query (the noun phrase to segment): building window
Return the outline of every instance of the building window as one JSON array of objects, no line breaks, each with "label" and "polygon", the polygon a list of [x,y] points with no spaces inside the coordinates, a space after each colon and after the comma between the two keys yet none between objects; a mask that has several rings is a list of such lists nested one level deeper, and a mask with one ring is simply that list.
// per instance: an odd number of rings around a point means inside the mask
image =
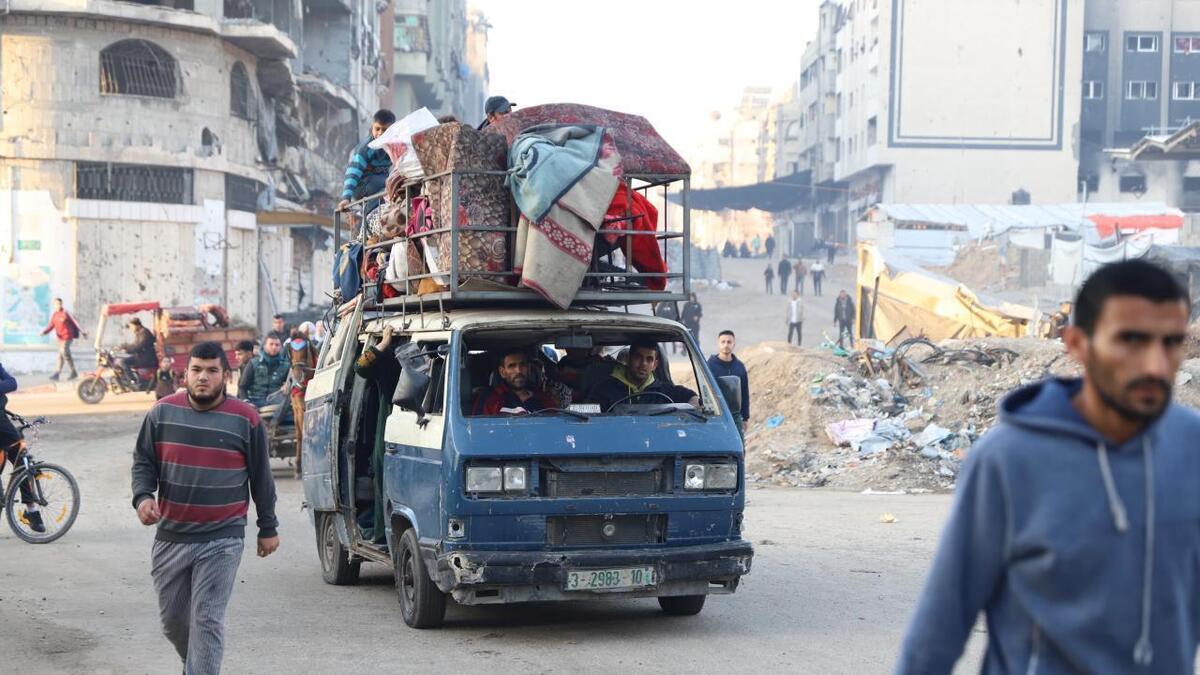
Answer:
[{"label": "building window", "polygon": [[169,204],[191,204],[193,200],[193,173],[191,169],[159,166],[94,162],[77,162],[75,173],[75,196],[80,199],[164,203]]},{"label": "building window", "polygon": [[1195,100],[1200,99],[1200,82],[1182,82],[1178,81],[1173,83],[1173,98],[1176,100]]},{"label": "building window", "polygon": [[877,142],[877,117],[873,117],[869,118],[867,124],[867,146],[874,146]]},{"label": "building window", "polygon": [[1121,193],[1132,193],[1140,196],[1146,192],[1146,177],[1139,175],[1130,175],[1119,177],[1119,189]]},{"label": "building window", "polygon": [[175,59],[161,47],[145,40],[123,40],[103,49],[100,54],[100,93],[105,94],[144,96],[164,98],[175,98],[178,93],[177,65]]},{"label": "building window", "polygon": [[1200,192],[1200,177],[1191,177],[1185,176],[1183,179],[1183,192],[1195,193]]},{"label": "building window", "polygon": [[246,69],[243,63],[237,61],[231,70],[230,85],[230,110],[233,115],[241,119],[251,121],[255,120],[254,92]]},{"label": "building window", "polygon": [[231,174],[225,174],[225,209],[230,210],[248,211],[252,213],[257,211],[258,197],[263,188],[263,184],[251,179]]},{"label": "building window", "polygon": [[1150,34],[1143,34],[1139,35],[1135,34],[1126,36],[1126,50],[1130,52],[1158,52],[1158,35]]},{"label": "building window", "polygon": [[1157,89],[1157,82],[1153,81],[1128,81],[1127,88],[1126,98],[1130,100],[1156,100],[1158,92]]},{"label": "building window", "polygon": [[1100,81],[1083,81],[1083,98],[1088,100],[1103,99],[1103,83]]},{"label": "building window", "polygon": [[1200,37],[1174,37],[1174,53],[1181,54],[1189,54],[1200,53]]},{"label": "building window", "polygon": [[1106,50],[1107,34],[1103,32],[1087,32],[1085,35],[1085,52],[1103,52]]}]

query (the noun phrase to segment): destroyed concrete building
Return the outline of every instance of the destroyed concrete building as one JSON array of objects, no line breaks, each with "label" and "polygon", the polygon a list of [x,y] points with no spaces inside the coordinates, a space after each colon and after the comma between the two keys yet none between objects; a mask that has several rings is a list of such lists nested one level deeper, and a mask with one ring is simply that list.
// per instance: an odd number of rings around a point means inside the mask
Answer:
[{"label": "destroyed concrete building", "polygon": [[53,346],[41,335],[52,297],[61,296],[87,327],[106,302],[156,300],[168,305],[215,303],[226,306],[235,320],[262,326],[272,313],[322,303],[330,287],[332,210],[340,191],[345,162],[391,84],[380,34],[380,13],[390,6],[377,0],[168,0],[132,3],[103,0],[10,0],[0,20],[0,254],[5,260],[0,308],[0,348],[6,349],[6,365],[21,370],[53,360]]}]

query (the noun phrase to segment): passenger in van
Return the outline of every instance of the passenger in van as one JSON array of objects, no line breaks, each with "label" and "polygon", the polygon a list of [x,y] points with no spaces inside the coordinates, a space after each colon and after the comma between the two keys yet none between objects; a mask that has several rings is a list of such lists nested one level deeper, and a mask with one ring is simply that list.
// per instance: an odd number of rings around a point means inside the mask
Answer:
[{"label": "passenger in van", "polygon": [[497,371],[501,381],[491,391],[479,396],[473,406],[473,415],[520,414],[534,412],[547,408],[558,407],[551,397],[544,391],[534,386],[531,374],[532,364],[528,351],[520,348],[512,348],[503,353]]},{"label": "passenger in van", "polygon": [[654,374],[659,362],[659,352],[657,344],[649,339],[631,343],[628,352],[627,363],[614,368],[609,378],[597,385],[592,394],[592,399],[601,406],[602,411],[607,412],[618,403],[644,404],[665,403],[669,400],[676,403],[688,403],[699,408],[699,399],[695,392],[685,387],[657,380]]},{"label": "passenger in van", "polygon": [[565,356],[556,363],[555,379],[571,388],[572,394],[572,403],[581,403],[589,399],[592,389],[600,382],[608,377],[617,364],[616,360],[603,357],[599,352],[599,348],[567,348]]}]

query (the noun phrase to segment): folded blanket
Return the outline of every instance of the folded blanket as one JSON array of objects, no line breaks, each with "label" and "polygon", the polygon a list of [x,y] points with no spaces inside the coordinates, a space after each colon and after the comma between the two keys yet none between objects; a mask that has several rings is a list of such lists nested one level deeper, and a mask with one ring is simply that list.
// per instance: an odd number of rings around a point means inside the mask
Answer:
[{"label": "folded blanket", "polygon": [[596,234],[620,182],[620,157],[610,134],[602,132],[596,164],[572,183],[559,198],[550,203],[542,219],[534,219],[522,211],[518,227],[514,268],[522,286],[530,288],[561,308],[569,307],[584,278],[591,261]]},{"label": "folded blanket", "polygon": [[556,127],[534,127],[518,136],[509,151],[510,183],[514,198],[520,211],[534,222],[542,221],[552,205],[557,202],[595,167],[599,159],[604,132],[603,128],[579,126],[560,126]]}]

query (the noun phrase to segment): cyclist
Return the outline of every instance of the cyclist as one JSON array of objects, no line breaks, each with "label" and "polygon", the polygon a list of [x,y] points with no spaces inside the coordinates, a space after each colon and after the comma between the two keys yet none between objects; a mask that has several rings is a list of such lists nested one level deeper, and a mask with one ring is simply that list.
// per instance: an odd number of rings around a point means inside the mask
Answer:
[{"label": "cyclist", "polygon": [[[7,414],[7,395],[15,391],[18,386],[16,379],[6,371],[0,362],[0,447],[3,451],[0,455],[0,472],[2,474],[6,460],[12,462],[15,470],[18,456],[21,450],[21,435]],[[19,487],[22,500],[26,507],[25,515],[31,530],[40,533],[45,532],[45,526],[37,504],[34,499],[31,487],[26,483]]]}]

